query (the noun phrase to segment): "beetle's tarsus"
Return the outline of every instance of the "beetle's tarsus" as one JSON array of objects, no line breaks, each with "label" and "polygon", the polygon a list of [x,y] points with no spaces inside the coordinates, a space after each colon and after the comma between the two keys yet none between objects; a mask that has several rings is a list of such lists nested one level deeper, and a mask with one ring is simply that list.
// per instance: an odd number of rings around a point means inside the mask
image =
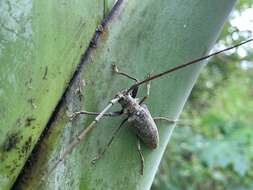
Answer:
[{"label": "beetle's tarsus", "polygon": [[118,67],[116,66],[118,65],[112,64],[112,72],[126,77],[133,80],[137,83],[139,80],[134,77],[133,77],[128,74],[124,72],[119,71]]},{"label": "beetle's tarsus", "polygon": [[162,117],[158,116],[159,117],[153,117],[154,120],[163,120],[171,123],[175,123],[179,121],[178,120],[172,119],[166,117]]},{"label": "beetle's tarsus", "polygon": [[136,136],[137,138],[137,149],[140,156],[141,165],[140,170],[140,175],[143,175],[144,173],[144,157],[141,150],[140,140],[138,136]]}]

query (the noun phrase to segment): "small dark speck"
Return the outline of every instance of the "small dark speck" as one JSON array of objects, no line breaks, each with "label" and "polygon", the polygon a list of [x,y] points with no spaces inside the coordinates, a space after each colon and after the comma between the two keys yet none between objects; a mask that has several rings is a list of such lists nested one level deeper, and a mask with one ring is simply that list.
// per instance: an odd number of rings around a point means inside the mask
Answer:
[{"label": "small dark speck", "polygon": [[16,121],[16,125],[19,126],[21,125],[21,118],[18,118]]},{"label": "small dark speck", "polygon": [[32,121],[37,120],[35,118],[31,117],[27,117],[26,120],[26,124],[24,125],[29,126],[30,126],[32,122]]},{"label": "small dark speck", "polygon": [[25,87],[26,85],[28,89],[32,89],[32,78],[29,79],[29,80],[25,82]]},{"label": "small dark speck", "polygon": [[37,107],[35,103],[35,98],[31,98],[29,99],[28,100],[28,101],[31,105],[33,109],[36,109]]}]

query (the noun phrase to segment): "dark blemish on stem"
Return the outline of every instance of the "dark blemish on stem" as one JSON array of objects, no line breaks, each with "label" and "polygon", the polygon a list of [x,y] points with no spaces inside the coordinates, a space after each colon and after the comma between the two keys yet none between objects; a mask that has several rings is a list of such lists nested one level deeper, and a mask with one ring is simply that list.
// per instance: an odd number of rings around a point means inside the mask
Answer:
[{"label": "dark blemish on stem", "polygon": [[26,120],[25,126],[29,127],[34,120],[37,120],[35,118],[31,117],[27,117]]},{"label": "dark blemish on stem", "polygon": [[32,137],[30,136],[27,141],[25,141],[24,145],[22,146],[22,150],[21,148],[23,154],[28,154],[26,153],[30,150],[32,142]]},{"label": "dark blemish on stem", "polygon": [[12,133],[8,135],[7,134],[7,138],[4,142],[2,147],[5,152],[9,152],[10,151],[14,148],[16,148],[16,144],[20,141],[20,138],[17,132],[13,132],[15,133]]},{"label": "dark blemish on stem", "polygon": [[104,27],[101,23],[100,25],[98,25],[95,31],[95,33],[91,41],[90,42],[89,47],[92,48],[96,48],[97,46],[97,42],[100,36],[103,32],[104,31]]},{"label": "dark blemish on stem", "polygon": [[48,68],[48,66],[46,66],[43,77],[43,80],[47,80]]}]

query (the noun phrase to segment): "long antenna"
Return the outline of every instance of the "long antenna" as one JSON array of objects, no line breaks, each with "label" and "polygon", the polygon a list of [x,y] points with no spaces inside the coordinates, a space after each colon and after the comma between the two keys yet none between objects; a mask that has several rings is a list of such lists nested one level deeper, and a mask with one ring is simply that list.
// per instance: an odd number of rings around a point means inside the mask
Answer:
[{"label": "long antenna", "polygon": [[188,66],[191,65],[198,63],[201,61],[213,56],[229,50],[233,49],[242,45],[250,42],[253,41],[253,39],[249,39],[245,41],[240,43],[224,49],[213,53],[196,59],[186,63],[172,68],[165,71],[152,76],[132,85],[127,91],[127,93],[128,93],[135,88],[147,82],[163,76],[167,74],[180,69]]}]

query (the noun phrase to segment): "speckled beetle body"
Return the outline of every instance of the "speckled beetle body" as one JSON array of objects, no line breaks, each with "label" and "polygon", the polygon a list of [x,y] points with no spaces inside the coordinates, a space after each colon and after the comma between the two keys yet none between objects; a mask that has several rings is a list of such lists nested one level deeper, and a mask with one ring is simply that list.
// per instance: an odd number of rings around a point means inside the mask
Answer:
[{"label": "speckled beetle body", "polygon": [[139,104],[138,99],[134,98],[131,95],[127,94],[129,95],[124,95],[119,99],[119,103],[120,103],[123,109],[123,111],[128,117],[127,121],[129,125],[146,146],[152,149],[156,148],[158,146],[159,142],[159,136],[157,127],[146,105],[142,104],[142,105]]}]

